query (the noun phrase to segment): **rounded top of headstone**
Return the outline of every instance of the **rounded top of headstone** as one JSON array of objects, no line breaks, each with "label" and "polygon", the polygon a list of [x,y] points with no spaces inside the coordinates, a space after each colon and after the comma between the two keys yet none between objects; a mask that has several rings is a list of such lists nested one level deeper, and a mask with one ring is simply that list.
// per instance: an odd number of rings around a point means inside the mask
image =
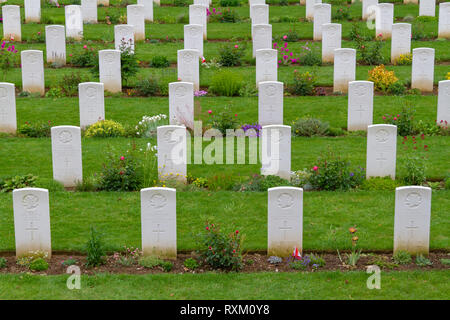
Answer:
[{"label": "rounded top of headstone", "polygon": [[438,82],[438,85],[450,85],[450,80],[442,80]]},{"label": "rounded top of headstone", "polygon": [[180,81],[178,82],[173,82],[169,83],[169,87],[186,86],[191,87],[193,91],[193,87],[194,87],[192,82],[184,82]]},{"label": "rounded top of headstone", "polygon": [[136,9],[142,10],[144,9],[144,5],[138,4],[130,4],[132,5],[127,5],[127,10],[128,8],[133,9],[134,9],[138,10]]},{"label": "rounded top of headstone", "polygon": [[255,9],[262,8],[266,8],[270,7],[266,4],[251,4],[251,6]]},{"label": "rounded top of headstone", "polygon": [[378,5],[379,7],[388,8],[392,8],[392,9],[394,8],[394,4],[390,3],[379,3]]},{"label": "rounded top of headstone", "polygon": [[83,83],[79,83],[79,88],[90,86],[102,87],[103,89],[104,85],[104,84],[100,82],[81,82]]},{"label": "rounded top of headstone", "polygon": [[22,52],[21,50],[21,55],[36,54],[41,54],[42,56],[43,52],[44,51],[38,50],[23,50]]},{"label": "rounded top of headstone", "polygon": [[18,5],[5,5],[1,8],[5,8],[5,10],[9,8],[15,8],[13,9],[18,8],[20,11],[20,6]]},{"label": "rounded top of headstone", "polygon": [[176,189],[175,188],[159,187],[152,187],[148,188],[145,188],[140,190],[141,194],[143,193],[150,192],[162,192],[160,191],[167,192],[171,192],[176,193]]},{"label": "rounded top of headstone", "polygon": [[330,8],[331,10],[331,5],[327,3],[315,3],[314,6],[314,10],[318,9],[316,10],[318,10],[326,8]]},{"label": "rounded top of headstone", "polygon": [[6,82],[0,82],[0,86],[3,87],[9,87],[14,89],[15,88],[15,84]]},{"label": "rounded top of headstone", "polygon": [[370,125],[369,124],[368,129],[374,128],[372,129],[383,128],[387,127],[390,128],[395,128],[396,130],[397,126],[396,125],[386,124],[373,124],[375,125]]},{"label": "rounded top of headstone", "polygon": [[420,47],[421,48],[417,48],[413,49],[413,54],[416,53],[424,52],[429,53],[433,53],[434,55],[435,50],[434,48]]},{"label": "rounded top of headstone", "polygon": [[176,53],[189,53],[189,52],[193,54],[197,54],[198,56],[199,52],[199,51],[195,49],[181,49],[176,51],[178,52]]},{"label": "rounded top of headstone", "polygon": [[322,24],[322,30],[324,31],[325,29],[332,28],[341,28],[342,26],[341,24],[337,23],[324,23],[326,24]]},{"label": "rounded top of headstone", "polygon": [[281,186],[277,187],[267,188],[268,192],[281,191],[291,190],[297,192],[303,192],[303,188],[288,186]]},{"label": "rounded top of headstone", "polygon": [[66,27],[63,25],[47,25],[46,24],[45,29],[63,29]]},{"label": "rounded top of headstone", "polygon": [[49,192],[48,189],[40,188],[22,188],[18,189],[14,189],[13,191],[13,194],[18,193],[25,193],[29,192],[40,193],[47,193]]},{"label": "rounded top of headstone", "polygon": [[253,24],[252,27],[254,29],[272,29],[272,25],[270,24]]},{"label": "rounded top of headstone", "polygon": [[409,23],[395,23],[391,26],[394,28],[400,28],[407,27],[411,27],[411,24]]},{"label": "rounded top of headstone", "polygon": [[80,131],[80,127],[68,125],[63,125],[61,126],[53,126],[51,129],[52,133],[54,131],[64,130],[65,129],[67,130]]},{"label": "rounded top of headstone", "polygon": [[81,9],[81,5],[66,5],[65,8],[66,10],[71,9]]},{"label": "rounded top of headstone", "polygon": [[266,48],[268,49],[260,49],[256,50],[256,55],[267,55],[265,54],[275,55],[277,54],[277,50],[273,49]]},{"label": "rounded top of headstone", "polygon": [[276,124],[278,125],[270,125],[262,126],[262,129],[284,129],[288,130],[287,129],[291,130],[291,126]]},{"label": "rounded top of headstone", "polygon": [[334,53],[337,54],[347,53],[356,54],[356,49],[350,48],[336,48],[338,49],[334,49]]},{"label": "rounded top of headstone", "polygon": [[396,192],[400,192],[406,190],[421,190],[426,192],[430,192],[433,190],[429,187],[419,186],[401,186],[396,188]]},{"label": "rounded top of headstone", "polygon": [[359,84],[363,84],[373,86],[374,83],[372,81],[362,80],[357,80],[355,81],[351,81],[349,82],[349,86],[357,85]]},{"label": "rounded top of headstone", "polygon": [[259,82],[259,84],[260,88],[261,86],[274,85],[279,86],[283,86],[283,82],[277,81],[263,81]]},{"label": "rounded top of headstone", "polygon": [[450,2],[442,2],[444,3],[440,3],[440,9],[444,9],[444,7],[446,8],[450,8]]},{"label": "rounded top of headstone", "polygon": [[134,30],[134,27],[132,25],[126,24],[118,24],[120,25],[116,25],[115,24],[114,29],[127,29]]}]

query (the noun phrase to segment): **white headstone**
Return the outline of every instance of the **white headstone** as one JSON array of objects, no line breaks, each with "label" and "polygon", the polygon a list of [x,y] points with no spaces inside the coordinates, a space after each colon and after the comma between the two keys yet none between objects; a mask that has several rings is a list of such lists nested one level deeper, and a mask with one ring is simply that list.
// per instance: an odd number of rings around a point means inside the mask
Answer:
[{"label": "white headstone", "polygon": [[367,142],[366,171],[366,178],[375,177],[386,177],[388,176],[395,180],[396,162],[397,132],[397,126],[385,124],[368,125]]},{"label": "white headstone", "polygon": [[40,22],[41,14],[41,0],[24,0],[25,14],[25,23],[29,23],[33,22],[37,23]]},{"label": "white headstone", "polygon": [[42,95],[45,95],[44,76],[43,52],[39,50],[25,50],[21,52],[21,59],[22,81],[22,90],[31,93],[38,93]]},{"label": "white headstone", "polygon": [[0,132],[15,133],[17,128],[16,115],[15,87],[13,83],[0,82]]},{"label": "white headstone", "polygon": [[312,21],[314,18],[314,5],[322,3],[322,0],[306,0],[306,6],[305,11],[306,9],[306,13],[305,15],[307,20]]},{"label": "white headstone", "polygon": [[[437,124],[441,126],[450,127],[450,80],[439,81],[438,90],[438,98],[437,119]],[[0,116],[1,118],[1,113]]]},{"label": "white headstone", "polygon": [[362,20],[366,20],[370,17],[371,19],[375,19],[375,13],[377,9],[378,1],[379,0],[362,0]]},{"label": "white headstone", "polygon": [[391,63],[394,64],[397,59],[402,55],[409,54],[411,51],[411,24],[405,23],[397,23],[392,25],[392,29],[391,52]]},{"label": "white headstone", "polygon": [[85,23],[97,23],[97,0],[81,0],[81,5],[83,21]]},{"label": "white headstone", "polygon": [[431,48],[413,48],[412,69],[411,88],[416,88],[423,92],[433,92],[434,69],[435,49]]},{"label": "white headstone", "polygon": [[134,27],[131,25],[115,25],[114,28],[115,45],[115,49],[118,50],[122,51],[127,49],[128,47],[130,53],[134,53]]},{"label": "white headstone", "polygon": [[439,38],[443,38],[450,39],[450,2],[446,2],[444,3],[440,3],[439,8],[439,23],[438,36]]},{"label": "white headstone", "polygon": [[35,251],[45,251],[50,259],[51,255],[51,238],[50,225],[49,202],[49,197],[48,190],[37,188],[25,188],[21,189],[17,189],[13,191],[14,225],[15,237],[16,257],[20,257]]},{"label": "white headstone", "polygon": [[209,8],[210,0],[194,0],[193,3],[195,5],[202,5],[208,8]]},{"label": "white headstone", "polygon": [[331,21],[331,5],[329,4],[315,4],[314,7],[314,12],[313,33],[313,40],[322,40],[322,28],[323,24],[330,23]]},{"label": "white headstone", "polygon": [[82,172],[81,133],[80,127],[70,126],[57,126],[51,128],[52,153],[53,175],[53,179],[62,183],[66,187],[75,187],[78,182],[82,182],[83,177]]},{"label": "white headstone", "polygon": [[270,125],[262,127],[261,138],[261,156],[262,162],[261,173],[263,175],[275,175],[287,180],[290,180],[291,168],[291,127],[283,125]]},{"label": "white headstone", "polygon": [[198,50],[190,49],[186,49],[182,50],[177,50],[177,65],[178,77],[181,81],[186,82],[190,82],[194,84],[194,90],[199,90],[199,54]]},{"label": "white headstone", "polygon": [[429,251],[430,225],[431,213],[431,201],[432,191],[430,187],[412,186],[396,187],[395,204],[394,239],[394,253],[401,251],[405,251],[411,254],[423,254],[427,255]]},{"label": "white headstone", "polygon": [[264,81],[259,83],[258,90],[258,124],[262,126],[283,124],[283,83],[276,81]]},{"label": "white headstone", "polygon": [[286,257],[291,256],[296,247],[302,254],[303,224],[303,189],[294,187],[276,187],[268,189],[268,256],[275,256]]},{"label": "white headstone", "polygon": [[342,28],[342,24],[332,23],[322,24],[322,62],[327,63],[334,63],[334,50],[341,48]]},{"label": "white headstone", "polygon": [[20,6],[16,5],[4,5],[2,7],[3,29],[3,38],[7,40],[13,39],[15,41],[21,41],[21,25],[20,10]]},{"label": "white headstone", "polygon": [[252,5],[251,10],[252,14],[251,19],[252,25],[259,24],[269,24],[269,5],[263,4],[254,4],[256,5]]},{"label": "white headstone", "polygon": [[135,41],[138,41],[145,40],[145,21],[144,6],[140,5],[128,5],[127,8],[127,23],[128,25],[132,25],[134,28],[134,37]]},{"label": "white headstone", "polygon": [[184,25],[184,49],[194,49],[199,51],[200,58],[204,56],[203,47],[203,26],[201,25],[197,25],[191,24],[193,25]]},{"label": "white headstone", "polygon": [[255,5],[267,4],[265,2],[265,0],[249,0],[250,15],[250,19],[251,19],[253,18],[253,14],[252,7]]},{"label": "white headstone", "polygon": [[252,25],[252,29],[253,41],[252,40],[253,48],[253,57],[256,57],[256,51],[260,49],[272,49],[272,25],[268,24],[264,25],[264,24],[260,25]]},{"label": "white headstone", "polygon": [[256,51],[256,82],[257,86],[262,81],[277,81],[277,70],[278,72],[277,57],[278,53],[277,50],[271,49],[260,49]]},{"label": "white headstone", "polygon": [[144,17],[145,21],[152,22],[153,22],[153,0],[137,0],[137,4],[139,5],[143,5],[144,7]]},{"label": "white headstone", "polygon": [[193,83],[187,82],[174,82],[169,84],[169,117],[171,125],[183,125],[193,129],[194,121],[194,88]]},{"label": "white headstone", "polygon": [[83,37],[83,25],[82,10],[80,5],[69,5],[65,7],[65,17],[66,37],[71,38],[77,40],[81,40]]},{"label": "white headstone", "polygon": [[435,12],[436,0],[420,0],[419,3],[419,16],[430,16],[434,17],[435,16]]},{"label": "white headstone", "polygon": [[54,63],[60,65],[66,65],[66,54],[65,31],[65,27],[62,25],[49,25],[45,27],[46,47],[47,63]]},{"label": "white headstone", "polygon": [[372,125],[373,117],[373,106],[374,86],[373,82],[369,81],[353,81],[349,82],[348,89],[348,117],[347,130],[350,131],[359,131],[357,130],[367,131],[367,126]]},{"label": "white headstone", "polygon": [[334,49],[334,85],[333,92],[339,92],[346,93],[348,90],[348,83],[355,80],[356,64],[356,49],[347,48]]},{"label": "white headstone", "polygon": [[186,127],[174,125],[167,125],[165,126],[159,126],[157,129],[158,164],[158,169],[159,179],[163,181],[169,179],[175,179],[181,181],[186,181],[187,167],[187,140]]},{"label": "white headstone", "polygon": [[100,80],[104,85],[104,90],[114,93],[122,91],[121,69],[120,50],[107,50],[99,50],[99,70]]},{"label": "white headstone", "polygon": [[141,189],[141,220],[142,242],[142,250],[144,256],[155,256],[160,258],[175,259],[177,255],[177,238],[176,215],[176,189],[158,187]]},{"label": "white headstone", "polygon": [[203,37],[206,41],[207,37],[207,17],[206,10],[207,8],[205,6],[201,5],[193,4],[195,5],[189,5],[189,24],[191,24],[202,25],[203,29]]},{"label": "white headstone", "polygon": [[382,3],[377,5],[378,9],[376,12],[376,16],[375,20],[376,30],[376,34],[377,38],[381,33],[381,39],[387,39],[391,38],[392,28],[394,16],[394,5],[391,3]]},{"label": "white headstone", "polygon": [[80,124],[80,128],[84,128],[97,122],[105,119],[104,96],[104,83],[88,82],[78,84],[79,98]]}]

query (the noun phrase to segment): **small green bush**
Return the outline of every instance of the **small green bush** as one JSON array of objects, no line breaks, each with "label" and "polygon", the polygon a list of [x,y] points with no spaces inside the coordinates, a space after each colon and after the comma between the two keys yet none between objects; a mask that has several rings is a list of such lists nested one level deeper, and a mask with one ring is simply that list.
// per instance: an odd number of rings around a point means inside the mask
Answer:
[{"label": "small green bush", "polygon": [[107,191],[134,191],[139,189],[141,185],[143,177],[142,169],[139,165],[138,159],[134,152],[128,152],[123,156],[118,156],[112,153],[108,153],[107,163],[103,165],[103,168],[99,180],[99,189]]},{"label": "small green bush", "polygon": [[298,119],[293,122],[291,127],[292,133],[296,136],[305,136],[309,137],[316,136],[326,136],[328,132],[329,128],[328,122],[322,122],[321,120],[310,117]]},{"label": "small green bush", "polygon": [[316,81],[315,77],[312,73],[308,72],[301,73],[296,70],[294,70],[294,80],[292,85],[288,86],[288,89],[291,94],[303,96],[313,95],[314,93],[315,81]]},{"label": "small green bush", "polygon": [[125,135],[125,130],[123,126],[119,123],[112,120],[101,120],[88,127],[85,133],[85,137],[90,138],[95,137],[100,138],[117,137],[121,137]]},{"label": "small green bush", "polygon": [[400,250],[401,251],[397,251],[393,256],[393,259],[395,263],[403,265],[410,264],[412,261],[411,255],[408,252]]},{"label": "small green bush", "polygon": [[448,259],[442,258],[444,259],[440,259],[440,262],[444,265],[450,265],[450,259]]},{"label": "small green bush", "polygon": [[422,254],[418,254],[416,257],[415,261],[416,265],[420,266],[421,267],[431,266],[432,264],[432,262],[427,258],[423,255]]},{"label": "small green bush", "polygon": [[170,64],[166,56],[158,55],[153,57],[152,58],[150,64],[151,67],[156,68],[165,68],[170,66]]},{"label": "small green bush", "polygon": [[221,111],[217,114],[210,113],[209,115],[210,117],[207,122],[209,127],[212,128],[219,130],[224,136],[226,134],[226,130],[230,129],[234,129],[237,127],[238,123],[235,114],[227,107]]},{"label": "small green bush", "polygon": [[29,122],[25,122],[25,124],[20,126],[19,125],[18,132],[20,134],[29,137],[33,138],[50,137],[51,133],[51,121],[45,122],[38,121],[33,123]]},{"label": "small green bush", "polygon": [[12,192],[13,190],[18,189],[29,187],[34,187],[36,186],[36,182],[38,177],[31,174],[27,174],[29,175],[20,176],[16,176],[3,178],[0,178],[0,192],[4,193],[8,192]]},{"label": "small green bush", "polygon": [[406,93],[406,88],[404,84],[398,81],[395,82],[389,86],[387,90],[390,94],[399,96],[401,95],[405,95]]},{"label": "small green bush", "polygon": [[266,176],[255,174],[249,180],[242,183],[236,185],[234,189],[236,191],[248,191],[263,192],[270,188],[282,186],[287,186],[291,185],[289,181],[281,178],[277,176],[270,175]]},{"label": "small green bush", "polygon": [[103,240],[103,235],[95,227],[91,227],[90,232],[90,236],[85,246],[85,251],[87,255],[87,259],[86,266],[91,267],[95,267],[101,265],[105,263],[105,246]]},{"label": "small green bush", "polygon": [[38,258],[30,263],[29,268],[30,270],[35,271],[43,271],[47,270],[49,266],[46,260],[42,258]]},{"label": "small green bush", "polygon": [[142,257],[139,261],[139,265],[143,266],[143,267],[151,269],[157,267],[161,267],[165,272],[169,272],[171,271],[173,267],[173,263],[168,261],[165,261],[157,257],[153,256],[145,256],[147,257]]},{"label": "small green bush", "polygon": [[79,73],[81,72],[72,72],[69,74],[64,74],[58,84],[58,88],[60,88],[63,95],[66,96],[77,96],[78,94],[78,87],[79,83],[86,82],[88,79],[84,77]]},{"label": "small green bush", "polygon": [[240,0],[219,0],[219,5],[222,7],[233,7],[240,6]]},{"label": "small green bush", "polygon": [[1,257],[0,258],[0,269],[6,268],[7,264],[7,260],[5,258]]},{"label": "small green bush", "polygon": [[243,83],[242,78],[239,74],[233,72],[228,70],[222,70],[215,74],[212,78],[210,89],[214,94],[225,96],[233,96],[238,95]]},{"label": "small green bush", "polygon": [[189,0],[174,0],[173,2],[174,6],[179,7],[185,7],[189,6],[190,2]]},{"label": "small green bush", "polygon": [[80,51],[74,53],[72,56],[70,60],[71,64],[77,67],[93,67],[98,64],[98,59],[97,50],[94,50],[94,48],[90,48],[85,45]]},{"label": "small green bush", "polygon": [[199,264],[196,259],[192,258],[189,258],[184,261],[184,266],[189,269],[192,270],[194,270],[198,268],[199,266]]},{"label": "small green bush", "polygon": [[142,96],[155,96],[159,93],[160,89],[160,87],[157,80],[153,78],[145,78],[147,79],[142,79],[138,80],[135,86],[137,93]]},{"label": "small green bush", "polygon": [[222,45],[219,49],[219,59],[218,61],[221,65],[226,67],[239,66],[242,64],[242,57],[244,56],[245,50],[245,46],[243,45],[239,45],[237,44],[233,45],[225,44],[227,45]]}]

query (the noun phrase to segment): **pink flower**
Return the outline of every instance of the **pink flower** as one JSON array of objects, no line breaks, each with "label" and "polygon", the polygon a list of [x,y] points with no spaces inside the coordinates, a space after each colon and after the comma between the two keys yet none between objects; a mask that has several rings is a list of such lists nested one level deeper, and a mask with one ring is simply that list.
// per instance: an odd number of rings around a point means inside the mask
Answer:
[{"label": "pink flower", "polygon": [[236,48],[238,48],[238,45],[233,46]]},{"label": "pink flower", "polygon": [[394,117],[393,120],[397,120],[397,117]]},{"label": "pink flower", "polygon": [[284,35],[283,38],[285,41],[287,39],[287,35]]},{"label": "pink flower", "polygon": [[208,110],[208,113],[211,114],[212,114],[212,110]]},{"label": "pink flower", "polygon": [[83,49],[87,49],[87,45],[85,45],[84,44]]},{"label": "pink flower", "polygon": [[314,171],[317,171],[318,169],[317,165],[316,167],[315,165],[313,168]]},{"label": "pink flower", "polygon": [[124,156],[121,156],[120,159],[121,161],[125,160]]}]

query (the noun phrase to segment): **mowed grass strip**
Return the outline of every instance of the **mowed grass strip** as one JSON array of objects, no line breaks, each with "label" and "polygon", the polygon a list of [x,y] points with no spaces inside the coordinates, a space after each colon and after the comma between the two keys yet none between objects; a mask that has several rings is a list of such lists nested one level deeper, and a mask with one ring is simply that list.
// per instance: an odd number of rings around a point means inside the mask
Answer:
[{"label": "mowed grass strip", "polygon": [[[312,250],[332,251],[338,247],[343,250],[350,248],[351,242],[348,228],[354,226],[358,228],[359,244],[363,251],[392,250],[393,245],[394,204],[395,191],[359,191],[357,192],[308,192],[304,193],[303,247],[305,251]],[[88,239],[90,227],[95,226],[105,234],[105,242],[109,250],[122,250],[124,245],[141,247],[140,206],[139,192],[98,192],[94,193],[50,192],[50,210],[53,250],[81,251]],[[204,225],[207,220],[221,225],[225,231],[233,232],[237,229],[245,236],[244,247],[247,250],[265,251],[267,247],[267,192],[214,192],[200,191],[198,192],[177,192],[177,250],[194,250],[198,248],[195,235],[203,231]],[[449,222],[450,190],[434,191],[432,196],[430,249],[448,249],[450,227]],[[0,194],[0,251],[15,251],[12,194]],[[336,242],[330,239],[330,230],[336,229],[338,234]]]},{"label": "mowed grass strip", "polygon": [[[168,299],[273,299],[279,300],[298,299],[327,299],[331,300],[340,299],[346,300],[363,299],[416,299],[420,300],[439,299],[445,300],[449,298],[449,286],[448,282],[449,271],[381,272],[381,289],[368,289],[366,283],[369,275],[363,272],[266,273],[230,274],[190,274],[176,275],[172,274],[142,275],[115,275],[99,274],[95,276],[81,276],[81,290],[67,290],[66,282],[69,275],[54,276],[26,275],[10,275],[0,274],[0,299],[9,299],[135,299],[139,300]],[[173,310],[173,315],[178,314],[179,310]]]}]

